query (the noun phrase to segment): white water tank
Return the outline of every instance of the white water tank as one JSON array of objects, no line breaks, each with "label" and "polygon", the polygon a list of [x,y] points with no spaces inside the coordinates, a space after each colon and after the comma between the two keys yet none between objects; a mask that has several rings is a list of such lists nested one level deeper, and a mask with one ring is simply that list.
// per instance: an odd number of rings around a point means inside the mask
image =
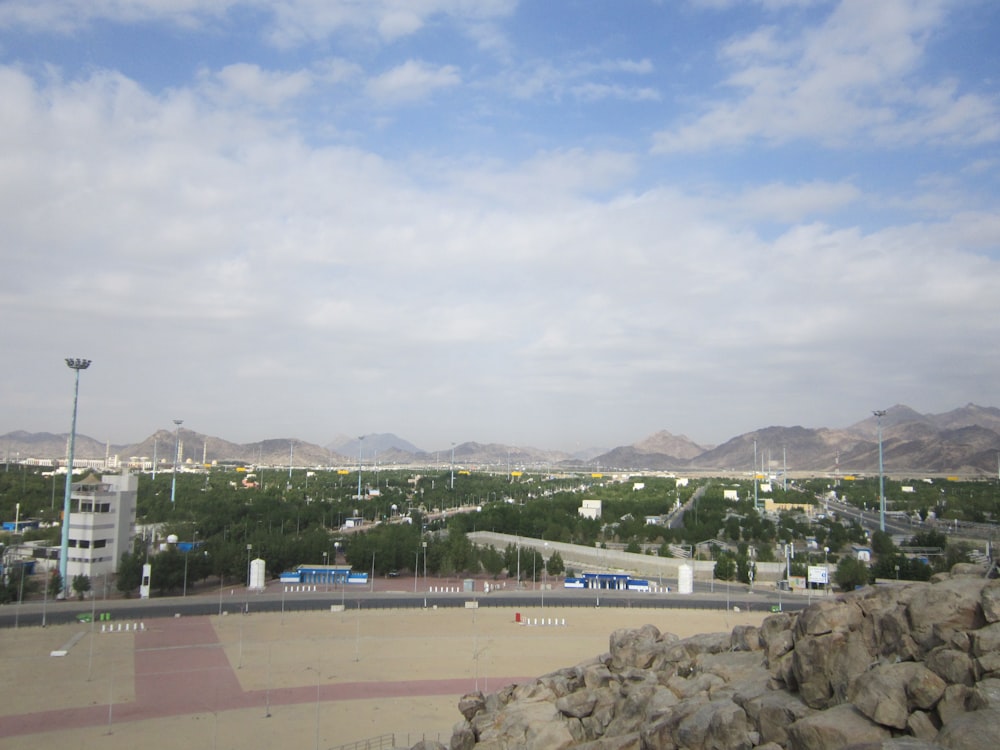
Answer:
[{"label": "white water tank", "polygon": [[258,558],[251,561],[250,566],[249,588],[252,590],[265,590],[265,569],[266,565],[265,560]]},{"label": "white water tank", "polygon": [[685,564],[680,564],[678,571],[678,593],[683,594],[693,594],[693,569],[691,565]]}]

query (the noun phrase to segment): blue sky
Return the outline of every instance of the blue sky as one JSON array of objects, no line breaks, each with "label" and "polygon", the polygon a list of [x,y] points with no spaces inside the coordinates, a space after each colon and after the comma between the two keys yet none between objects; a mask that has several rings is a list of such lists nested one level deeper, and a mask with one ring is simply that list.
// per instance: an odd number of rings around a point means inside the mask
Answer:
[{"label": "blue sky", "polygon": [[102,440],[133,442],[181,417],[191,429],[240,442],[290,436],[324,444],[337,435],[393,431],[429,451],[467,440],[570,449],[631,443],[663,428],[707,445],[766,425],[845,426],[894,403],[936,413],[972,402],[995,406],[1000,320],[1000,151],[1000,6],[988,0],[685,0],[574,1],[456,0],[9,0],[0,6],[0,311],[7,364],[0,372],[0,430],[68,431],[72,382],[62,357],[91,357],[81,388],[80,431]]}]

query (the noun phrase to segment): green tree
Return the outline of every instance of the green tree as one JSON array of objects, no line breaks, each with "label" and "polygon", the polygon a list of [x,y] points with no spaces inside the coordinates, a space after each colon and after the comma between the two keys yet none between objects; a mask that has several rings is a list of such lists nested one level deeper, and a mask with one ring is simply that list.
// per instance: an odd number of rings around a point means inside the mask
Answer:
[{"label": "green tree", "polygon": [[82,600],[85,594],[91,590],[91,581],[89,577],[83,574],[79,574],[73,577],[71,586],[73,591],[77,594],[78,599]]},{"label": "green tree", "polygon": [[58,569],[53,569],[48,581],[48,595],[53,598],[57,596],[62,592],[63,586],[63,582],[62,577]]},{"label": "green tree", "polygon": [[841,589],[845,591],[850,591],[860,586],[866,585],[870,583],[870,571],[867,565],[853,557],[849,556],[845,556],[839,562],[836,570],[834,574],[834,580]]},{"label": "green tree", "polygon": [[737,570],[736,561],[732,555],[725,551],[721,551],[718,555],[714,569],[714,578],[722,580],[731,580],[735,577]]},{"label": "green tree", "polygon": [[885,556],[892,556],[896,553],[897,549],[890,535],[886,532],[879,530],[873,533],[872,538],[872,550],[874,554],[880,557]]},{"label": "green tree", "polygon": [[546,563],[546,569],[549,575],[556,576],[560,575],[565,571],[565,567],[563,559],[558,551],[554,551]]},{"label": "green tree", "polygon": [[141,583],[143,559],[137,554],[128,552],[123,554],[117,571],[116,586],[119,591],[127,597],[131,596],[139,587]]}]

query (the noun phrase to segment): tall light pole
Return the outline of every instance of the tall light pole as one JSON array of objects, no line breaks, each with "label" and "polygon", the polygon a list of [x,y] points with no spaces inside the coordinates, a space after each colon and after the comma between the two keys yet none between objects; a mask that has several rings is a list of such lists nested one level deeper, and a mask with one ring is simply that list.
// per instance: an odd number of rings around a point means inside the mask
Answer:
[{"label": "tall light pole", "polygon": [[61,548],[59,562],[59,571],[62,582],[63,591],[69,593],[69,583],[67,579],[67,571],[69,540],[69,526],[71,510],[71,499],[74,453],[80,371],[89,368],[91,360],[75,358],[66,358],[65,361],[68,367],[75,371],[75,381],[73,405],[72,422],[67,461],[67,473],[65,486],[61,541]]},{"label": "tall light pole", "polygon": [[179,419],[174,419],[173,422],[175,425],[175,446],[173,456],[173,469],[171,489],[171,507],[174,507],[176,488],[176,479],[178,467],[179,437],[179,428],[183,421]]},{"label": "tall light pole", "polygon": [[453,441],[451,444],[451,468],[450,485],[450,489],[454,490],[454,464],[455,444]]},{"label": "tall light pole", "polygon": [[358,500],[362,500],[362,451],[364,436],[359,436],[358,440],[359,442],[359,458],[358,481]]},{"label": "tall light pole", "polygon": [[879,457],[879,489],[880,511],[880,531],[885,532],[885,502],[884,487],[883,454],[882,431],[881,423],[882,417],[887,414],[887,410],[874,410],[873,414],[877,419],[877,433]]}]

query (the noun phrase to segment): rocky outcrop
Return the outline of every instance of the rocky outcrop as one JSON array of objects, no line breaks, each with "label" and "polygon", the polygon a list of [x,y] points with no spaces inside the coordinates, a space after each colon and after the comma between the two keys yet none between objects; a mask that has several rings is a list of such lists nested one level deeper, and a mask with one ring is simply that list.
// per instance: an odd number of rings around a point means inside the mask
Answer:
[{"label": "rocky outcrop", "polygon": [[714,633],[683,639],[650,626],[612,632],[607,654],[486,696],[475,692],[462,698],[459,707],[463,718],[454,726],[450,750],[752,750],[877,750],[960,750],[1000,745],[1000,582],[953,574],[930,583],[869,588],[813,604],[798,614],[780,613],[765,619],[760,628],[741,626],[728,633]]}]

